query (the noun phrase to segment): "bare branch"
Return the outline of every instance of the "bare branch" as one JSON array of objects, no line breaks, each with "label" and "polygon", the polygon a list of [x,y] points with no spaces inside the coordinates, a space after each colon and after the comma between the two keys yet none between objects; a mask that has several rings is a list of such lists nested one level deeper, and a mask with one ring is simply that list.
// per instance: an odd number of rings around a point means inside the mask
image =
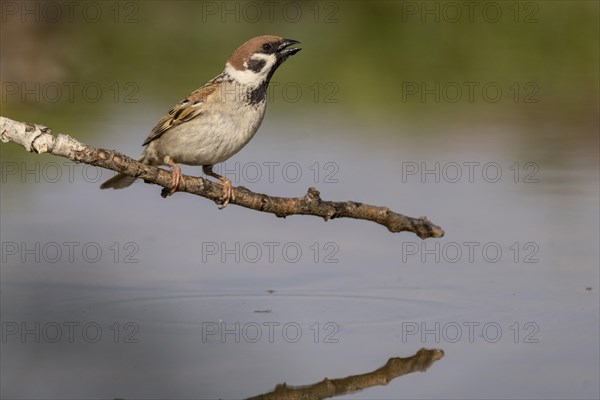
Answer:
[{"label": "bare branch", "polygon": [[[233,189],[235,198],[229,203],[255,210],[274,214],[284,218],[290,215],[310,215],[322,217],[325,221],[336,218],[351,218],[372,221],[384,226],[391,232],[409,231],[414,233],[422,239],[431,237],[438,238],[444,236],[444,231],[438,226],[430,222],[426,217],[414,218],[395,213],[386,207],[379,207],[351,201],[342,202],[326,201],[322,200],[318,191],[311,187],[303,197],[291,198],[276,197],[253,192],[243,187],[238,187]],[[42,125],[20,122],[0,116],[1,141],[6,142],[14,142],[24,147],[27,151],[39,153],[45,152],[66,158],[70,160],[100,167],[123,173],[163,187],[163,198],[171,187],[171,172],[157,167],[146,165],[113,150],[97,149],[79,142],[69,136],[61,134],[54,135],[50,129]],[[202,178],[183,175],[178,191],[185,192],[201,196],[219,203],[223,195],[223,190],[221,185]]]}]

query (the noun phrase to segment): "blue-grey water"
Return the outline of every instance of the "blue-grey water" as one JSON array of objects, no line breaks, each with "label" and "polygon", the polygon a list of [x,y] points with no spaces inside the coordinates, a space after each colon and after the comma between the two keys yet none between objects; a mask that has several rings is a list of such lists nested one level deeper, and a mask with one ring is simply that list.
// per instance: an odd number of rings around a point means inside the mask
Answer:
[{"label": "blue-grey water", "polygon": [[[165,200],[157,187],[139,183],[124,191],[99,191],[99,183],[113,173],[73,164],[61,158],[6,151],[12,144],[4,144],[1,201],[2,266],[0,287],[2,319],[2,398],[241,398],[271,391],[278,384],[301,385],[375,370],[391,357],[408,357],[422,347],[443,349],[446,355],[427,372],[409,375],[345,398],[597,398],[599,393],[599,284],[599,200],[597,139],[566,127],[479,123],[440,128],[392,122],[374,127],[350,124],[334,118],[308,119],[306,115],[278,118],[269,115],[256,139],[226,164],[224,172],[237,184],[272,195],[302,196],[310,185],[320,189],[323,199],[360,201],[384,206],[414,217],[425,215],[446,230],[445,238],[422,241],[410,233],[393,234],[373,223],[351,220],[324,221],[310,216],[277,217],[231,205],[221,211],[208,200],[180,192]],[[142,113],[133,116],[119,112],[85,127],[91,144],[118,149],[134,157],[152,122]],[[199,168],[184,167],[186,173],[199,174]]]}]

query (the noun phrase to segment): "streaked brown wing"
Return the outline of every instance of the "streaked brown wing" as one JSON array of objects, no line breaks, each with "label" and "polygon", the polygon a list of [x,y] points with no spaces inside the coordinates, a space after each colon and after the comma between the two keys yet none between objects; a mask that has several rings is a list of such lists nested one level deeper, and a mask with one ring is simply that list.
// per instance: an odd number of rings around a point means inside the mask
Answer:
[{"label": "streaked brown wing", "polygon": [[155,125],[147,139],[143,142],[142,146],[145,146],[162,135],[170,129],[184,122],[189,121],[202,113],[204,105],[208,96],[214,93],[217,89],[219,84],[210,82],[196,90],[183,100],[177,104]]}]

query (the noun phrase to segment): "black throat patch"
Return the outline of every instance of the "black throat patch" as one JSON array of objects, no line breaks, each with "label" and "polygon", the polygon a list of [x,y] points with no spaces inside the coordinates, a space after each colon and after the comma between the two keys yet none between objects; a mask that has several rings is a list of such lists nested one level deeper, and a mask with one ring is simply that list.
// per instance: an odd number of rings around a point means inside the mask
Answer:
[{"label": "black throat patch", "polygon": [[[278,58],[275,64],[272,66],[265,79],[259,86],[249,92],[248,97],[249,101],[251,105],[255,105],[260,103],[266,100],[267,90],[270,81],[272,77],[275,72],[285,59]],[[248,62],[248,66],[250,69],[250,62]]]},{"label": "black throat patch", "polygon": [[248,94],[248,100],[251,105],[256,105],[261,103],[266,100],[267,91],[269,80],[267,79],[262,82],[259,86],[252,90]]}]

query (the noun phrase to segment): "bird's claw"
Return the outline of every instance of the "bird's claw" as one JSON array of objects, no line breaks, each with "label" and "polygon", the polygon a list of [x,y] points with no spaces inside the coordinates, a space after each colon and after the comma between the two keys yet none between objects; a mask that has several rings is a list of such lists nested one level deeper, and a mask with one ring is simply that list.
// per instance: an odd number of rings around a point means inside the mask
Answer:
[{"label": "bird's claw", "polygon": [[177,190],[180,183],[182,179],[181,168],[167,156],[165,159],[165,163],[170,166],[171,166],[172,170],[172,182],[171,189],[167,192],[163,190],[162,196],[166,198],[168,196],[174,194]]},{"label": "bird's claw", "polygon": [[227,177],[222,180],[222,184],[224,192],[223,198],[221,203],[218,207],[219,209],[223,209],[229,204],[230,200],[234,200],[235,198],[233,188],[231,182]]},{"label": "bird's claw", "polygon": [[179,184],[181,180],[181,172],[173,169],[172,186],[168,194],[168,195],[172,195],[173,194],[177,191]]}]

